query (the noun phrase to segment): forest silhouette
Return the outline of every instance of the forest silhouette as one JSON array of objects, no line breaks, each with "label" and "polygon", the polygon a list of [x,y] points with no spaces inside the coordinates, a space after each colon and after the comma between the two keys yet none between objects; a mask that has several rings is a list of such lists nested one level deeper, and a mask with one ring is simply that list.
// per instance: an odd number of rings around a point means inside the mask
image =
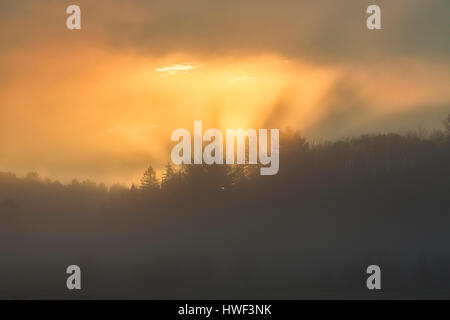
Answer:
[{"label": "forest silhouette", "polygon": [[[129,187],[74,180],[68,185],[40,177],[36,172],[21,178],[11,173],[0,173],[0,298],[176,298],[181,299],[212,298],[251,298],[294,299],[299,298],[450,297],[450,209],[450,114],[442,130],[404,134],[374,134],[328,142],[316,143],[308,141],[297,132],[289,129],[283,130],[280,137],[280,170],[276,176],[260,176],[258,165],[192,165],[174,166],[168,163],[160,180],[151,166],[145,171],[140,185]],[[83,271],[83,290],[79,293],[68,292],[65,286],[65,268],[72,264],[79,265]],[[372,264],[380,265],[383,271],[383,291],[375,294],[365,288],[366,268]]]}]

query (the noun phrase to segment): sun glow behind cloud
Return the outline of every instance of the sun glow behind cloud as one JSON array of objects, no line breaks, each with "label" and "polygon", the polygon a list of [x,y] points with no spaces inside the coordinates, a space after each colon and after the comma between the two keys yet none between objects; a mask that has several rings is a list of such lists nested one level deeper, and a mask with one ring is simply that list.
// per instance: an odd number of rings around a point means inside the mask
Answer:
[{"label": "sun glow behind cloud", "polygon": [[[333,72],[307,66],[303,64],[286,66],[281,57],[274,56],[246,57],[230,59],[201,57],[203,68],[193,64],[185,65],[176,63],[193,57],[179,54],[161,57],[148,57],[92,50],[61,55],[48,64],[47,51],[36,52],[35,59],[26,62],[33,73],[22,71],[0,92],[6,105],[2,109],[2,119],[15,119],[20,117],[23,121],[4,123],[1,129],[9,135],[3,135],[2,144],[7,152],[3,163],[12,163],[10,170],[23,174],[32,170],[67,181],[74,177],[105,181],[109,183],[117,181],[135,181],[144,167],[151,163],[158,168],[170,159],[170,132],[179,127],[191,128],[194,120],[202,120],[207,127],[226,128],[247,128],[281,124],[291,116],[287,114],[268,118],[274,106],[287,91],[300,93],[292,98],[305,124],[314,117],[310,109],[333,78]],[[160,73],[181,72],[178,77],[160,77]],[[64,61],[71,61],[70,68],[61,68]],[[26,86],[27,96],[22,94]],[[173,67],[159,67],[167,64]]]},{"label": "sun glow behind cloud", "polygon": [[[2,139],[3,153],[2,166],[20,174],[33,170],[67,181],[73,177],[88,178],[109,183],[119,181],[131,183],[136,182],[143,169],[150,163],[160,169],[169,160],[171,132],[178,127],[192,129],[193,120],[202,120],[205,128],[283,128],[290,125],[308,135],[309,131],[321,134],[317,126],[330,111],[327,107],[336,104],[334,91],[344,79],[346,84],[354,82],[361,87],[350,87],[353,93],[344,92],[344,103],[367,102],[365,114],[350,124],[363,126],[367,119],[409,108],[428,101],[439,103],[449,98],[444,83],[431,81],[438,70],[433,70],[431,65],[416,64],[408,69],[411,76],[406,87],[395,84],[408,64],[399,64],[388,71],[377,71],[337,66],[322,66],[296,60],[287,62],[283,56],[269,55],[230,58],[189,56],[181,53],[158,57],[108,52],[96,50],[84,50],[83,52],[60,54],[49,63],[48,51],[37,52],[34,59],[21,60],[20,55],[13,58],[24,66],[0,93],[3,99],[2,119],[21,119],[20,122],[2,121]],[[197,64],[181,64],[176,62],[193,60],[202,61]],[[159,75],[171,73],[179,76],[163,77]],[[71,61],[70,65],[63,67],[65,61]],[[421,89],[411,92],[413,86]],[[28,95],[22,94],[25,87]]]}]

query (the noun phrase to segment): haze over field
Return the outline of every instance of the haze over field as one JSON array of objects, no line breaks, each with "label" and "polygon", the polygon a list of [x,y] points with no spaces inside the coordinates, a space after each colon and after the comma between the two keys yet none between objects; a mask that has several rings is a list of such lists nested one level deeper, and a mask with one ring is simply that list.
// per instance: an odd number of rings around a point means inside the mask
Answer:
[{"label": "haze over field", "polygon": [[365,24],[365,8],[374,1],[349,0],[344,3],[332,0],[308,1],[201,1],[121,1],[115,0],[77,1],[82,11],[82,31],[68,31],[65,26],[65,9],[72,1],[20,1],[4,0],[0,12],[0,171],[10,171],[23,175],[31,170],[64,182],[75,178],[107,182],[135,183],[149,163],[159,170],[170,158],[170,132],[182,127],[192,130],[193,120],[202,120],[206,128],[283,128],[289,125],[311,139],[333,139],[370,132],[402,132],[412,128],[439,128],[450,107],[450,25],[448,21],[450,3],[445,0],[423,1],[416,0],[376,1],[382,9],[382,31],[368,31]]}]

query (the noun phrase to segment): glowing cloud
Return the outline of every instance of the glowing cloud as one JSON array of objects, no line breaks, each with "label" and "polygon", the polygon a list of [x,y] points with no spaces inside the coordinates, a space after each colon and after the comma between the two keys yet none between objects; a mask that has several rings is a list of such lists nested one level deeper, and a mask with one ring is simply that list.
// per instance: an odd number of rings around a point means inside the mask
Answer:
[{"label": "glowing cloud", "polygon": [[180,73],[185,74],[189,72],[190,71],[197,69],[201,67],[199,64],[193,63],[187,63],[183,64],[178,64],[170,66],[167,66],[160,68],[155,69],[155,71],[161,73],[161,76],[172,76]]}]

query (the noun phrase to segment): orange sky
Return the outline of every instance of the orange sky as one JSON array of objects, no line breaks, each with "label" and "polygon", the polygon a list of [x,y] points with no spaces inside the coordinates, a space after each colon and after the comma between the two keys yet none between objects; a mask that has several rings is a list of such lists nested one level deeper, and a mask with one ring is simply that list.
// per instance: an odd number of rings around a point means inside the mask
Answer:
[{"label": "orange sky", "polygon": [[[170,159],[170,133],[181,126],[192,130],[193,120],[202,120],[205,127],[228,128],[281,128],[290,125],[313,139],[333,139],[366,132],[400,131],[419,127],[434,128],[450,109],[450,64],[445,49],[437,47],[437,53],[405,54],[401,49],[388,52],[381,46],[378,53],[363,48],[354,59],[347,59],[339,43],[334,54],[326,46],[322,49],[328,57],[311,58],[308,43],[294,54],[288,43],[297,39],[288,37],[270,45],[260,39],[247,48],[239,44],[251,41],[250,30],[259,24],[247,22],[238,16],[236,23],[247,28],[241,38],[234,33],[229,37],[215,21],[207,21],[223,39],[223,47],[209,34],[204,34],[204,41],[187,33],[182,37],[179,30],[165,29],[172,14],[176,23],[182,24],[179,12],[160,3],[151,11],[140,1],[132,1],[126,5],[113,0],[109,6],[102,0],[95,6],[82,1],[83,27],[81,31],[65,31],[65,5],[47,6],[35,2],[30,8],[18,7],[11,0],[5,4],[15,18],[4,16],[0,23],[0,41],[4,49],[0,54],[0,66],[3,75],[0,81],[0,170],[24,174],[29,171],[37,171],[47,177],[68,181],[74,178],[99,181],[131,183],[136,181],[147,165],[152,164],[159,169]],[[141,23],[143,28],[154,28],[148,40],[138,32]],[[390,48],[395,44],[376,35],[374,40]],[[247,17],[258,21],[271,11],[262,5],[260,17]],[[408,17],[391,8],[400,21]],[[309,13],[318,14],[314,7],[308,5]],[[47,19],[37,24],[39,13]],[[148,9],[148,16],[140,9],[140,5]],[[184,12],[195,21],[195,13]],[[316,20],[310,20],[310,26],[317,26]],[[351,45],[352,39],[339,39]],[[193,26],[191,32],[200,32]],[[294,21],[285,21],[292,26]]]}]

